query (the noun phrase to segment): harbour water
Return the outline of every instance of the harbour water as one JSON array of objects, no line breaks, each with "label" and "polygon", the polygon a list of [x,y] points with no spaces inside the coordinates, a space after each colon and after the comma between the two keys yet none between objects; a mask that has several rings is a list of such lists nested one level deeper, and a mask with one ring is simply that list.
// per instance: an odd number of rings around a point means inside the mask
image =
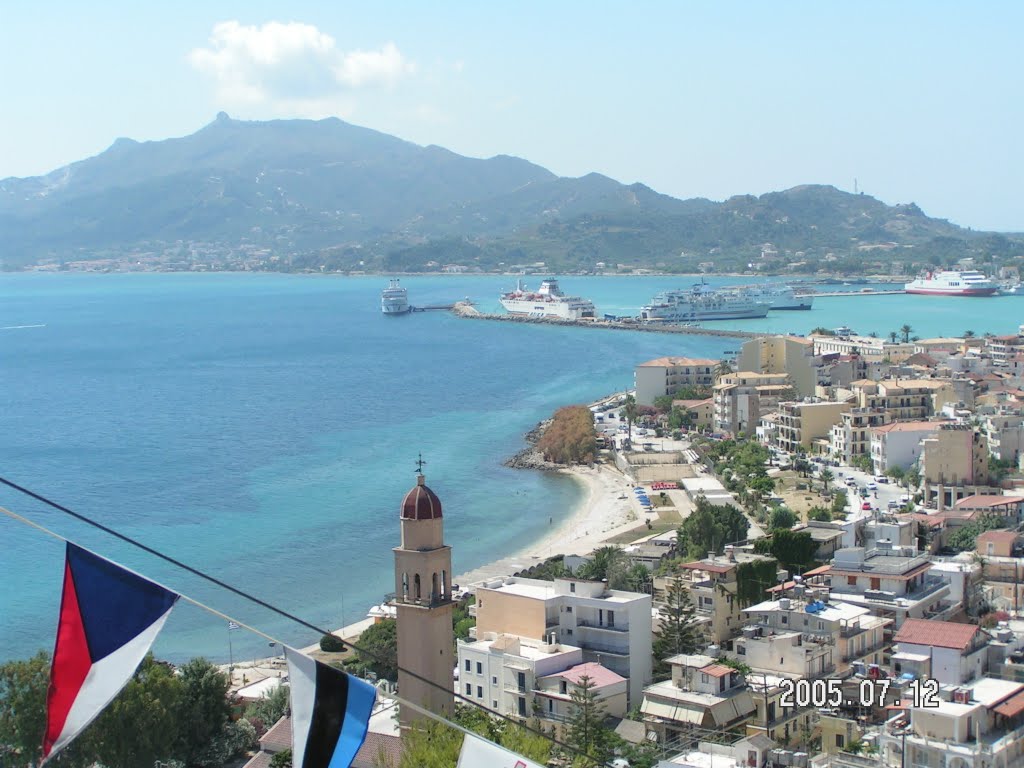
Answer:
[{"label": "harbour water", "polygon": [[[445,504],[446,539],[454,548],[454,570],[459,573],[506,554],[543,534],[579,501],[580,488],[564,477],[505,469],[500,463],[522,446],[522,433],[561,405],[586,401],[630,386],[636,362],[667,354],[717,357],[738,346],[734,340],[465,321],[443,312],[383,318],[379,300],[386,278],[228,274],[37,275],[0,274],[0,474],[322,626],[335,627],[358,619],[392,587],[390,550],[397,542],[398,502],[414,482],[415,458],[422,451],[429,483]],[[708,326],[803,334],[813,327],[849,325],[859,332],[886,334],[908,322],[920,336],[1016,331],[1024,305],[1014,297],[972,300],[903,296],[820,298],[810,312],[771,313],[765,320],[723,322]],[[1,516],[0,659],[22,657],[52,645],[59,600],[63,545]],[[170,586],[297,645],[315,640],[308,631],[8,490],[0,490],[0,503]],[[266,655],[266,642],[187,605],[180,606],[158,642],[156,654],[175,661],[199,654],[222,660],[243,658]],[[692,277],[561,278],[565,291],[593,299],[599,312],[629,316],[659,290],[689,285]],[[402,277],[416,306],[470,298],[484,311],[499,311],[498,294],[516,284],[513,276]],[[719,278],[711,284],[751,280]]]}]

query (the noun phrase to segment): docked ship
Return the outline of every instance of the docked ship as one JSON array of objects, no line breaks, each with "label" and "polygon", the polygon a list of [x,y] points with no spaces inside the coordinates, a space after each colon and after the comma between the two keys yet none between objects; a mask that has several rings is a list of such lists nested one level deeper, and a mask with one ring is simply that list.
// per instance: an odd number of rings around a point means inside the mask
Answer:
[{"label": "docked ship", "polygon": [[383,314],[388,315],[398,315],[410,312],[411,308],[408,301],[407,289],[401,287],[398,279],[391,278],[388,287],[383,290],[381,294],[381,309]]},{"label": "docked ship", "polygon": [[528,291],[520,280],[515,290],[502,294],[500,298],[501,305],[511,314],[541,318],[546,317],[559,318],[567,320],[595,319],[595,307],[591,301],[580,297],[564,295],[559,288],[557,280],[552,278],[543,280],[537,291]]},{"label": "docked ship", "polygon": [[978,271],[940,271],[935,273],[928,273],[905,285],[905,292],[909,294],[958,296],[978,297],[994,295],[998,289],[997,284]]},{"label": "docked ship", "polygon": [[792,286],[785,285],[759,284],[760,285],[739,286],[734,289],[743,293],[748,297],[759,303],[767,303],[772,310],[811,310],[813,303],[813,295],[805,293],[797,293]]},{"label": "docked ship", "polygon": [[640,320],[646,322],[691,323],[698,321],[765,318],[771,306],[767,303],[757,301],[740,291],[712,289],[703,284],[698,284],[687,290],[674,290],[662,292],[654,296],[650,304],[641,308]]}]

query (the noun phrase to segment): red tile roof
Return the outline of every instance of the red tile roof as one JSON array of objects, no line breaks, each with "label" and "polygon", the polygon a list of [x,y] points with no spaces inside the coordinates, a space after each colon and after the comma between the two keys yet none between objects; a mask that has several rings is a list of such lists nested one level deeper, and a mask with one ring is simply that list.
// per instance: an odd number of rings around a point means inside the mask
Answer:
[{"label": "red tile roof", "polygon": [[701,570],[713,573],[725,573],[736,567],[737,563],[710,563],[702,561],[695,561],[697,562],[686,563],[679,566],[680,568],[692,570]]},{"label": "red tile roof", "polygon": [[396,768],[400,765],[403,751],[400,737],[394,735],[369,732],[363,744],[357,753],[352,764],[352,768],[375,768],[382,765]]},{"label": "red tile roof", "polygon": [[963,498],[956,502],[954,506],[955,509],[966,508],[964,509],[987,508],[1017,504],[1024,502],[1024,497],[1019,496],[997,495],[976,495]]},{"label": "red tile roof", "polygon": [[1020,691],[1010,697],[995,707],[994,711],[999,714],[1009,718],[1021,714],[1024,710],[1024,691]]},{"label": "red tile roof", "polygon": [[976,543],[980,544],[989,542],[996,543],[1003,543],[1012,544],[1022,535],[1014,531],[1006,530],[991,530],[979,534],[976,538]]},{"label": "red tile roof", "polygon": [[720,664],[714,663],[704,667],[699,670],[701,673],[709,675],[716,678],[726,677],[735,671],[730,667]]},{"label": "red tile roof", "polygon": [[955,649],[962,651],[968,648],[979,629],[976,625],[964,624],[951,622],[919,619],[907,619],[898,631],[894,638],[894,642]]},{"label": "red tile roof", "polygon": [[583,676],[589,677],[594,687],[599,688],[625,681],[625,678],[595,662],[589,662],[577,665],[557,674],[550,675],[545,677],[559,677],[577,686]]},{"label": "red tile roof", "polygon": [[277,721],[264,735],[259,741],[262,749],[268,752],[277,752],[287,749],[291,749],[292,743],[292,733],[290,717],[284,716]]}]

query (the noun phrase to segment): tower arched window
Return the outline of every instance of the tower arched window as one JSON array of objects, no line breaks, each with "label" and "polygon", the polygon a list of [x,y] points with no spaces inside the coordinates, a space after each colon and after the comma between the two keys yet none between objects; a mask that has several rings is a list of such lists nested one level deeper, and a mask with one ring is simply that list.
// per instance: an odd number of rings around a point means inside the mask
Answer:
[{"label": "tower arched window", "polygon": [[417,601],[421,600],[421,579],[418,573],[414,577],[414,599]]},{"label": "tower arched window", "polygon": [[401,585],[402,589],[402,594],[401,596],[403,601],[407,601],[409,597],[409,581],[407,572],[403,572],[402,575]]},{"label": "tower arched window", "polygon": [[443,599],[449,599],[450,595],[446,569],[443,569],[441,579],[441,595]]},{"label": "tower arched window", "polygon": [[439,599],[439,586],[438,575],[436,572],[431,575],[431,586],[430,601],[432,604]]}]

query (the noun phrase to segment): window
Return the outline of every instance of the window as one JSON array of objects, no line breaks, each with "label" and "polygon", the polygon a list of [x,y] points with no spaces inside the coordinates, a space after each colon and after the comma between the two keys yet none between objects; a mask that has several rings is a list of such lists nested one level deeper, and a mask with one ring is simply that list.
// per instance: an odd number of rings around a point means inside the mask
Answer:
[{"label": "window", "polygon": [[851,586],[856,586],[857,582],[857,577],[855,576],[848,576],[847,579],[847,584]]},{"label": "window", "polygon": [[465,671],[470,672],[471,670],[471,660],[466,658],[465,663]]},{"label": "window", "polygon": [[845,746],[845,740],[843,734],[836,734],[835,739],[835,746],[841,748]]},{"label": "window", "polygon": [[615,622],[614,611],[610,610],[607,613],[607,623],[609,627],[615,627]]},{"label": "window", "polygon": [[563,681],[560,681],[560,693],[564,695],[567,694],[567,683],[565,680],[561,680]]},{"label": "window", "polygon": [[466,689],[465,694],[466,692],[466,696],[471,696],[472,694],[472,685],[468,683],[466,683],[465,687]]},{"label": "window", "polygon": [[492,709],[497,709],[498,705],[498,703],[496,700],[492,700]]},{"label": "window", "polygon": [[780,620],[782,625],[788,624],[788,615],[784,614],[780,614]]},{"label": "window", "polygon": [[482,674],[482,663],[477,661],[476,666],[476,671],[477,675]]},{"label": "window", "polygon": [[565,611],[567,613],[572,613],[573,611],[573,607],[571,606],[566,606]]},{"label": "window", "polygon": [[483,697],[483,690],[482,686],[477,686],[477,697],[482,699]]},{"label": "window", "polygon": [[709,677],[706,673],[702,673],[701,676],[701,682],[705,683],[709,681]]},{"label": "window", "polygon": [[573,635],[573,631],[571,628],[567,628],[565,631],[568,636],[572,636]]},{"label": "window", "polygon": [[872,577],[870,580],[870,588],[873,590],[880,590],[880,578]]},{"label": "window", "polygon": [[492,685],[497,685],[497,683],[498,681],[496,676],[492,676]]},{"label": "window", "polygon": [[570,591],[571,593],[575,593],[576,589],[576,584],[574,583],[570,583]]}]

